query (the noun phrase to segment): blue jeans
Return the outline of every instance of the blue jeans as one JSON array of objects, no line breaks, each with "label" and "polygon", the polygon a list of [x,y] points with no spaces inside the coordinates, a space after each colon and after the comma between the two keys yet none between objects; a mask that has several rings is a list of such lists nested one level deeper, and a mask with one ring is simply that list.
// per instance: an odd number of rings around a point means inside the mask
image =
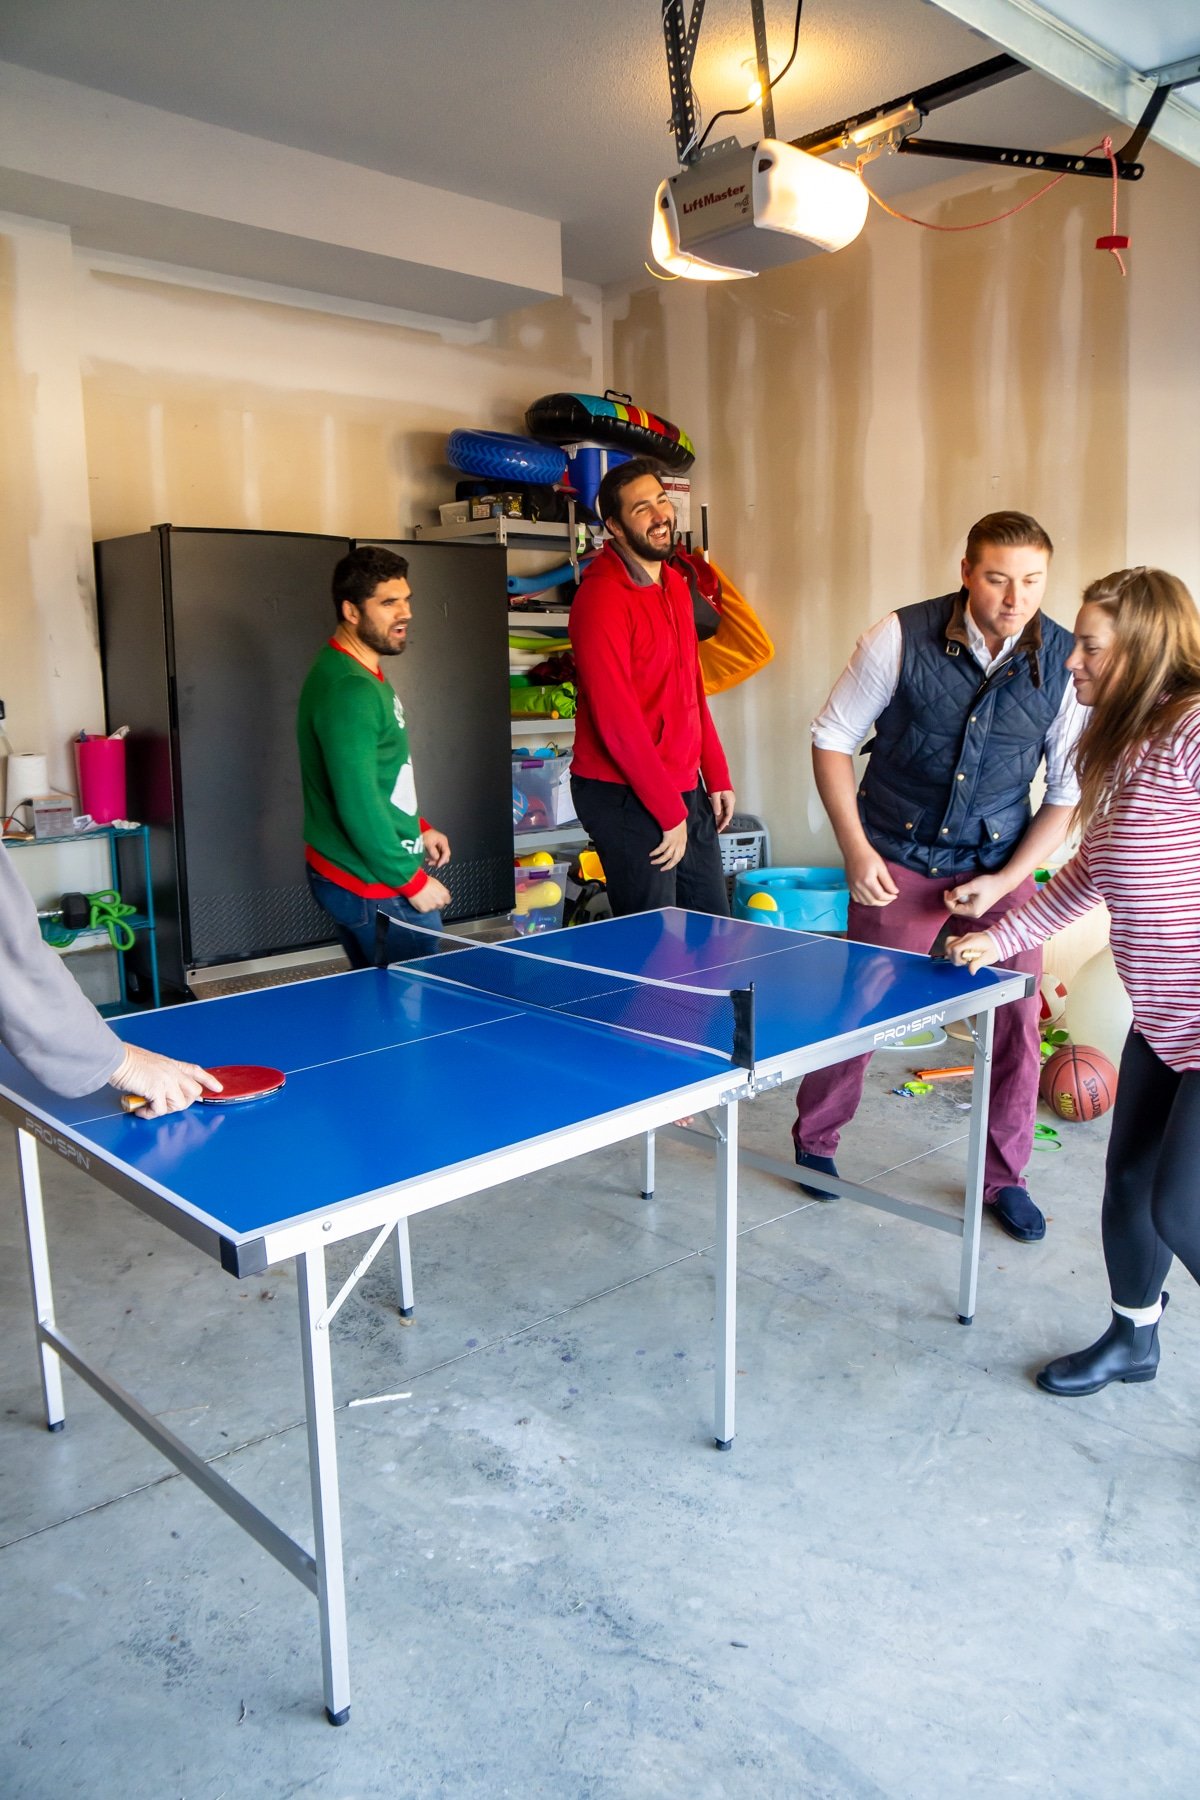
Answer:
[{"label": "blue jeans", "polygon": [[353,968],[377,967],[430,954],[439,948],[434,937],[403,930],[406,924],[420,925],[425,931],[438,932],[443,928],[440,911],[420,913],[402,895],[373,900],[358,895],[317,873],[310,865],[306,870],[312,896],[332,920],[335,932]]}]

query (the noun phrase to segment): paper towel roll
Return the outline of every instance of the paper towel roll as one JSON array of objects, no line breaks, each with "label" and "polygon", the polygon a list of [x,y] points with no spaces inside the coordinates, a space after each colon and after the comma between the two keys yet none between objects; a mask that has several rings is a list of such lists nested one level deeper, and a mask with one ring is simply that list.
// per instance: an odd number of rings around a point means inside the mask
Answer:
[{"label": "paper towel roll", "polygon": [[7,759],[5,817],[10,817],[22,803],[37,795],[42,795],[50,792],[47,773],[47,757],[43,754],[12,753]]}]

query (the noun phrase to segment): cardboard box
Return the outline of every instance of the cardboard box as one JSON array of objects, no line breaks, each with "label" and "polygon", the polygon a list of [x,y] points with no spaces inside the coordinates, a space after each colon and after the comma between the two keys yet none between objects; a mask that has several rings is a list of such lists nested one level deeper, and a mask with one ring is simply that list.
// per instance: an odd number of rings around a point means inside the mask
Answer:
[{"label": "cardboard box", "polygon": [[674,505],[678,530],[685,535],[692,531],[691,513],[691,484],[688,477],[667,473],[662,479],[663,490]]},{"label": "cardboard box", "polygon": [[38,840],[68,838],[74,835],[75,804],[70,796],[58,794],[34,796],[30,802],[33,814],[34,834]]}]

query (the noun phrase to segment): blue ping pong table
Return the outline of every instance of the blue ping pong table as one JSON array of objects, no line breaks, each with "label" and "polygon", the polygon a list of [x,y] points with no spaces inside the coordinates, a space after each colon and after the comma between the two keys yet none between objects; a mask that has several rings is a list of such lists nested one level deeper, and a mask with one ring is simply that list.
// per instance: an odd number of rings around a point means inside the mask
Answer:
[{"label": "blue ping pong table", "polygon": [[[754,1050],[739,1067],[728,1053],[671,1042],[457,986],[457,954],[281,986],[122,1019],[117,1028],[128,1041],[205,1064],[246,1061],[285,1069],[285,1088],[259,1101],[146,1121],[126,1115],[108,1090],[74,1101],[52,1094],[0,1050],[0,1109],[15,1124],[46,1421],[52,1432],[64,1424],[61,1364],[69,1366],[318,1597],[327,1717],[336,1724],[349,1717],[349,1679],[329,1325],[367,1266],[390,1241],[396,1256],[400,1311],[414,1305],[407,1220],[421,1212],[625,1139],[644,1137],[643,1191],[651,1190],[655,1133],[687,1115],[708,1114],[715,1151],[715,1442],[728,1449],[734,1434],[738,1104],[789,1079],[936,1024],[970,1019],[975,1067],[963,1214],[953,1214],[803,1172],[804,1180],[963,1237],[958,1314],[967,1323],[974,1311],[993,1009],[1028,992],[1025,975],[991,969],[976,976],[929,958],[671,908],[521,941],[520,970],[556,990],[562,961],[603,977],[691,989],[754,989]],[[56,1322],[37,1157],[48,1148],[243,1278],[296,1259],[314,1539],[311,1555],[85,1355]],[[337,1294],[328,1296],[325,1254],[331,1246],[368,1231],[376,1235]],[[794,1182],[794,1164],[747,1158]]]}]

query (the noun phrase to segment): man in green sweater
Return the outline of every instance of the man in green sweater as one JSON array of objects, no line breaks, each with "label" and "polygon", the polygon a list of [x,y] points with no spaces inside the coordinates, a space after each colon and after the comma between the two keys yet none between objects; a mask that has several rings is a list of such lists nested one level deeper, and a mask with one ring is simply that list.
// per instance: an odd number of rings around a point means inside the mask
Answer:
[{"label": "man in green sweater", "polygon": [[307,874],[314,897],[327,913],[353,967],[368,967],[427,953],[436,947],[430,938],[402,931],[407,922],[438,930],[450,893],[423,865],[442,867],[451,859],[448,839],[419,815],[403,705],[384,676],[379,659],[404,653],[411,614],[407,559],[383,548],[359,547],[338,562],[331,583],[337,628],[312,665],[300,696],[297,726],[303,793]]}]

